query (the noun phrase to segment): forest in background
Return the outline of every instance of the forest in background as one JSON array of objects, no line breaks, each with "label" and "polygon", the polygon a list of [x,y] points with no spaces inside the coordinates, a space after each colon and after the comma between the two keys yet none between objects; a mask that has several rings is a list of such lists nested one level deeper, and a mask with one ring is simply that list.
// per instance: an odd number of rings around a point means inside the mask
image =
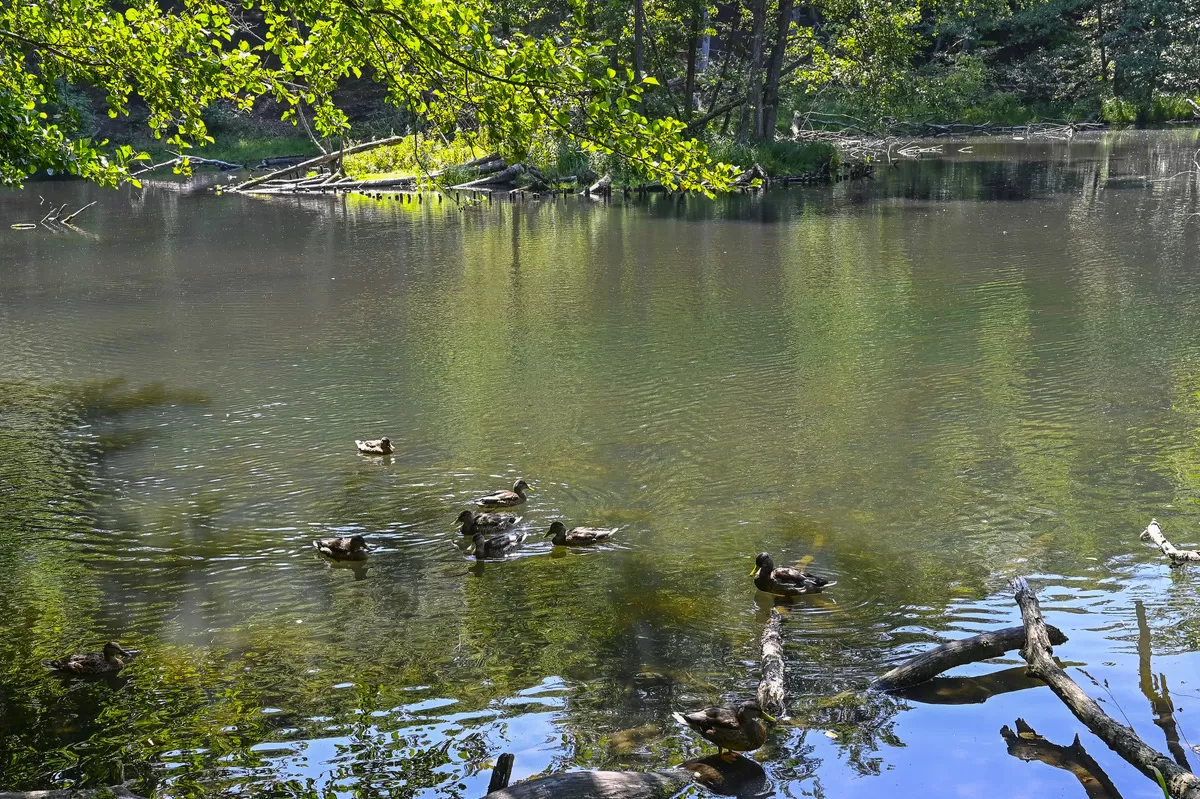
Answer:
[{"label": "forest in background", "polygon": [[[493,148],[562,175],[589,166],[655,178],[686,188],[724,189],[733,172],[710,165],[762,163],[774,173],[801,170],[814,158],[789,142],[796,127],[886,132],[899,121],[1009,125],[1044,119],[1159,125],[1200,118],[1200,0],[933,0],[924,4],[891,0],[752,0],[711,4],[705,0],[529,0],[318,2],[224,4],[191,0],[165,7],[75,0],[57,11],[12,5],[0,9],[0,118],[11,139],[0,154],[8,183],[45,166],[86,175],[101,153],[110,159],[93,171],[105,182],[119,180],[134,151],[100,152],[78,146],[80,138],[134,145],[162,151],[206,144],[241,161],[393,133],[425,135],[427,147]],[[396,152],[370,165],[379,173],[414,166]]]}]

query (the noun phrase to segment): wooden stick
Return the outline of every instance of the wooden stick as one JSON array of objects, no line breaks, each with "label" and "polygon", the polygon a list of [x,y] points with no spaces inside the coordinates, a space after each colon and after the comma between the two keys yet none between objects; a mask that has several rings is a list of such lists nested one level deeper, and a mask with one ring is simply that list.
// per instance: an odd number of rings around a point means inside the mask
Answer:
[{"label": "wooden stick", "polygon": [[306,169],[334,161],[343,156],[366,151],[379,147],[399,143],[404,140],[405,136],[393,136],[351,146],[304,161],[298,164],[283,168],[259,177],[248,180],[227,189],[227,191],[236,192],[247,189],[296,170]]},{"label": "wooden stick", "polygon": [[[930,650],[917,655],[873,681],[871,689],[879,691],[895,691],[918,684],[954,667],[1000,656],[1006,652],[1024,647],[1026,643],[1026,631],[1024,627],[1011,627],[945,643]],[[1048,626],[1047,633],[1052,644],[1059,645],[1069,640],[1057,627]]]},{"label": "wooden stick", "polygon": [[1200,551],[1192,550],[1179,550],[1165,538],[1156,519],[1152,519],[1140,536],[1141,540],[1153,543],[1171,560],[1173,566],[1177,566],[1187,562],[1200,562]]},{"label": "wooden stick", "polygon": [[1042,679],[1082,723],[1115,752],[1156,783],[1161,777],[1170,796],[1176,799],[1200,799],[1200,779],[1168,757],[1146,745],[1134,731],[1110,718],[1054,661],[1050,637],[1036,596],[1023,577],[1016,577],[1010,582],[1024,622],[1027,642],[1021,653],[1034,675]]},{"label": "wooden stick", "polygon": [[93,201],[79,209],[63,218],[61,221],[63,224],[67,224],[74,217],[80,213],[95,204],[99,201]]},{"label": "wooden stick", "polygon": [[778,610],[773,608],[761,638],[762,662],[762,675],[757,692],[757,702],[766,713],[782,717],[786,711],[786,693],[785,689],[782,632],[782,617]]}]

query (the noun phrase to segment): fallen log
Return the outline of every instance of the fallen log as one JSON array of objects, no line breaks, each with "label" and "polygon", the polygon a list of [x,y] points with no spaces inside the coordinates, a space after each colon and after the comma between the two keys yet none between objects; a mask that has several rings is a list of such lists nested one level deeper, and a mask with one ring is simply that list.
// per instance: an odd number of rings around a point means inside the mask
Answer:
[{"label": "fallen log", "polygon": [[1120,794],[1108,776],[1095,760],[1086,752],[1077,733],[1071,746],[1063,746],[1052,743],[1039,734],[1022,719],[1018,718],[1015,723],[1016,733],[1006,725],[1001,728],[1000,734],[1006,743],[1008,754],[1026,762],[1039,761],[1056,768],[1068,771],[1081,783],[1089,799],[1122,799]]},{"label": "fallen log", "polygon": [[243,164],[239,164],[216,159],[211,159],[190,154],[179,156],[179,160],[187,159],[189,163],[193,163],[205,166],[215,166],[223,171],[240,170],[247,168]]},{"label": "fallen log", "polygon": [[261,159],[255,168],[258,169],[268,169],[274,167],[280,167],[289,166],[293,168],[299,164],[310,158],[310,156],[304,155],[291,155],[287,156],[273,156]]},{"label": "fallen log", "polygon": [[783,717],[786,711],[786,697],[784,677],[782,630],[782,617],[778,610],[773,608],[761,638],[762,664],[762,675],[757,691],[757,700],[760,707],[768,714]]},{"label": "fallen log", "polygon": [[611,174],[605,174],[589,187],[586,192],[588,194],[600,194],[607,193],[611,188],[613,180]]},{"label": "fallen log", "polygon": [[1180,550],[1168,541],[1163,534],[1157,520],[1152,518],[1149,524],[1140,535],[1141,540],[1153,543],[1170,559],[1173,567],[1189,562],[1200,562],[1200,551],[1194,550]]},{"label": "fallen log", "polygon": [[1023,618],[1027,642],[1020,652],[1030,667],[1030,672],[1044,681],[1082,723],[1111,749],[1150,779],[1161,783],[1173,799],[1200,799],[1200,778],[1170,758],[1145,744],[1134,731],[1111,718],[1054,661],[1050,636],[1036,596],[1023,577],[1016,577],[1010,582]]},{"label": "fallen log", "polygon": [[[877,691],[897,691],[926,681],[945,671],[958,666],[1000,656],[1009,651],[1022,648],[1026,643],[1026,631],[1024,627],[1011,627],[945,643],[917,655],[873,681],[870,688]],[[1050,642],[1056,645],[1065,643],[1068,639],[1059,629],[1051,626],[1046,629]]]},{"label": "fallen log", "polygon": [[682,767],[650,772],[584,771],[555,774],[521,782],[504,789],[488,793],[486,799],[666,799],[673,796],[692,782],[693,774]]},{"label": "fallen log", "polygon": [[450,187],[454,190],[463,190],[485,186],[502,185],[511,182],[521,175],[524,169],[523,164],[512,164],[493,174]]},{"label": "fallen log", "polygon": [[307,169],[335,161],[347,155],[368,151],[383,146],[399,143],[404,140],[405,136],[392,136],[386,138],[354,145],[301,162],[246,181],[226,189],[231,192],[240,192],[296,170]]}]

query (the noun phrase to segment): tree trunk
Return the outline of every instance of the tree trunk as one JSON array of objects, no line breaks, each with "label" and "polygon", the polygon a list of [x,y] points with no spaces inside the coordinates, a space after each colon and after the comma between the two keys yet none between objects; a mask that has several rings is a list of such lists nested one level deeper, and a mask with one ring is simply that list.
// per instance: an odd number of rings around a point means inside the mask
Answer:
[{"label": "tree trunk", "polygon": [[[1011,627],[945,643],[917,655],[873,681],[871,685],[872,690],[887,691],[898,690],[924,682],[943,672],[961,665],[1001,656],[1006,652],[1024,647],[1026,643],[1026,630],[1022,627]],[[1055,627],[1047,627],[1050,643],[1058,645],[1066,642],[1066,636]]]},{"label": "tree trunk", "polygon": [[749,138],[757,139],[761,137],[762,125],[762,101],[765,15],[765,0],[751,0],[752,22],[751,48],[748,86],[745,112],[741,126],[742,139]]},{"label": "tree trunk", "polygon": [[640,83],[645,74],[644,67],[644,0],[634,0],[634,61],[635,81]]},{"label": "tree trunk", "polygon": [[781,76],[792,20],[793,0],[779,0],[776,38],[769,62],[763,100],[762,129],[759,133],[759,138],[766,141],[773,141],[777,122]]},{"label": "tree trunk", "polygon": [[699,10],[694,10],[692,15],[687,60],[685,86],[684,93],[685,97],[684,120],[689,120],[693,117],[695,109],[695,88],[698,46],[699,46],[699,32],[700,14]]}]

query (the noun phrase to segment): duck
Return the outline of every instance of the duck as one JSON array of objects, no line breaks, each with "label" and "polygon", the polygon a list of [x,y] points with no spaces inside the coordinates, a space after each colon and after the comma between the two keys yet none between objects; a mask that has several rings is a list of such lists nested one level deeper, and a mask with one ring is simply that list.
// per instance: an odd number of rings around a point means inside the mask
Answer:
[{"label": "duck", "polygon": [[512,490],[503,490],[478,498],[476,504],[485,507],[508,507],[523,504],[526,500],[524,492],[533,490],[524,479],[518,479],[514,484]]},{"label": "duck", "polygon": [[[708,707],[688,713],[672,713],[675,720],[689,727],[702,737],[718,747],[718,754],[729,760],[734,759],[733,752],[748,752],[759,748],[765,743],[768,729],[763,720],[774,722],[775,718],[766,713],[754,700],[743,702],[736,706],[720,706]],[[723,750],[731,750],[727,756]]]},{"label": "duck", "polygon": [[43,666],[49,670],[68,675],[96,675],[117,673],[126,665],[127,661],[140,654],[140,650],[127,650],[116,642],[109,642],[104,645],[102,652],[92,652],[80,654],[73,654],[63,659],[48,660],[43,662]]},{"label": "duck", "polygon": [[335,560],[365,560],[370,549],[362,535],[355,536],[318,539],[312,541],[313,548],[323,555]]},{"label": "duck", "polygon": [[461,527],[462,535],[473,535],[476,530],[484,532],[503,532],[511,529],[520,522],[521,517],[507,514],[479,512],[465,510],[457,517],[457,522]]},{"label": "duck", "polygon": [[511,531],[499,534],[489,539],[485,539],[482,533],[477,530],[473,536],[473,551],[477,560],[494,559],[500,559],[505,557],[518,549],[529,535],[525,532]]},{"label": "duck", "polygon": [[355,440],[356,447],[360,453],[368,455],[389,455],[393,453],[393,449],[389,438],[385,437],[378,440]]},{"label": "duck", "polygon": [[771,555],[764,552],[757,556],[754,568],[751,573],[755,586],[761,591],[779,596],[787,597],[805,594],[818,593],[829,587],[836,586],[836,582],[811,574],[800,569],[785,566],[775,567]]},{"label": "duck", "polygon": [[594,544],[609,538],[618,530],[611,528],[576,527],[568,530],[562,522],[554,521],[544,537],[553,537],[553,545],[558,546],[584,546]]}]

